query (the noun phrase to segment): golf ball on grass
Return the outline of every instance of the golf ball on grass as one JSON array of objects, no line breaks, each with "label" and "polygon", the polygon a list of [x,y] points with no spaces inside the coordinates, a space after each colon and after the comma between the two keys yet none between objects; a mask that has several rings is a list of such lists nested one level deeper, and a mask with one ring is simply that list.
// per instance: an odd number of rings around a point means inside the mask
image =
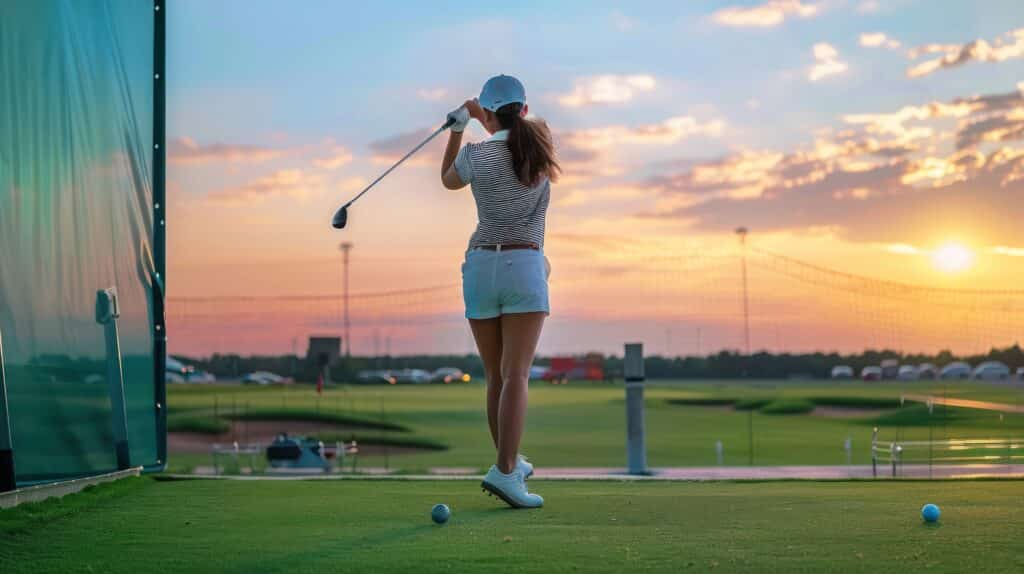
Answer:
[{"label": "golf ball on grass", "polygon": [[434,522],[438,524],[446,523],[449,519],[450,515],[450,510],[448,506],[444,504],[437,504],[432,508],[431,517]]},{"label": "golf ball on grass", "polygon": [[934,504],[929,503],[929,504],[924,505],[921,511],[921,514],[924,521],[929,523],[933,523],[938,521],[940,516],[940,510],[938,506]]}]

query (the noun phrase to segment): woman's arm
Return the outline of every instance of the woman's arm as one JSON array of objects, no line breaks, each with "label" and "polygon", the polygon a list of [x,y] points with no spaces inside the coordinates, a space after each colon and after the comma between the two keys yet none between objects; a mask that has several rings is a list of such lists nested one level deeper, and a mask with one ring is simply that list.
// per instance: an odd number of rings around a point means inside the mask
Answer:
[{"label": "woman's arm", "polygon": [[450,131],[446,149],[443,157],[441,171],[443,184],[447,189],[456,190],[463,187],[467,184],[462,181],[453,165],[455,159],[461,147],[462,136],[462,132]]},{"label": "woman's arm", "polygon": [[453,125],[442,162],[441,172],[443,185],[448,189],[456,190],[464,187],[469,182],[464,182],[453,165],[461,147],[462,133],[467,124],[469,119],[475,118],[482,123],[484,118],[483,110],[475,98],[465,101],[457,112],[452,112],[449,117],[460,112],[464,114],[468,113],[468,118],[463,115],[464,120]]}]

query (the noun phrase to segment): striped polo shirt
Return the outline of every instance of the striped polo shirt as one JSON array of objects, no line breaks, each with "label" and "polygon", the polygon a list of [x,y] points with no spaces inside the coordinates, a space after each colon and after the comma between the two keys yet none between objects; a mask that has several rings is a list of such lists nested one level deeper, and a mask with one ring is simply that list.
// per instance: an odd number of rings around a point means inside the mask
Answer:
[{"label": "striped polo shirt", "polygon": [[508,130],[500,130],[483,142],[466,144],[457,155],[454,166],[461,180],[470,185],[477,207],[478,224],[469,242],[469,249],[485,245],[533,243],[543,248],[545,228],[545,218],[550,196],[550,180],[545,177],[534,187],[523,185],[514,172],[511,153],[507,146]]}]

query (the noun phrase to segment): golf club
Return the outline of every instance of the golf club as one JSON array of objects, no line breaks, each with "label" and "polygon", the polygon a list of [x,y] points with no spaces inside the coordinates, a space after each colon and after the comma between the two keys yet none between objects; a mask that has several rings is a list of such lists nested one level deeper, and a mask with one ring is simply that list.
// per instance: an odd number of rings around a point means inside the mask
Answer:
[{"label": "golf club", "polygon": [[336,211],[332,221],[332,226],[337,229],[343,229],[347,223],[347,209],[375,185],[416,152],[442,132],[453,125],[456,121],[450,117],[445,123],[390,167],[353,198]]}]

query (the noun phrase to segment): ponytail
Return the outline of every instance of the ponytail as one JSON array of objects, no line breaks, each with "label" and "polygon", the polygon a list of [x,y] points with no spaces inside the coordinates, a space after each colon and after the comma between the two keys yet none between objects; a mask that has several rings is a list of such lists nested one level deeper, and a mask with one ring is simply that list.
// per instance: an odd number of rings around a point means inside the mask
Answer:
[{"label": "ponytail", "polygon": [[512,103],[501,107],[495,112],[501,128],[509,130],[507,143],[512,156],[513,168],[519,181],[524,185],[535,186],[543,176],[552,181],[556,181],[561,169],[556,157],[553,141],[547,124],[541,120],[527,120],[521,116],[522,103]]}]

